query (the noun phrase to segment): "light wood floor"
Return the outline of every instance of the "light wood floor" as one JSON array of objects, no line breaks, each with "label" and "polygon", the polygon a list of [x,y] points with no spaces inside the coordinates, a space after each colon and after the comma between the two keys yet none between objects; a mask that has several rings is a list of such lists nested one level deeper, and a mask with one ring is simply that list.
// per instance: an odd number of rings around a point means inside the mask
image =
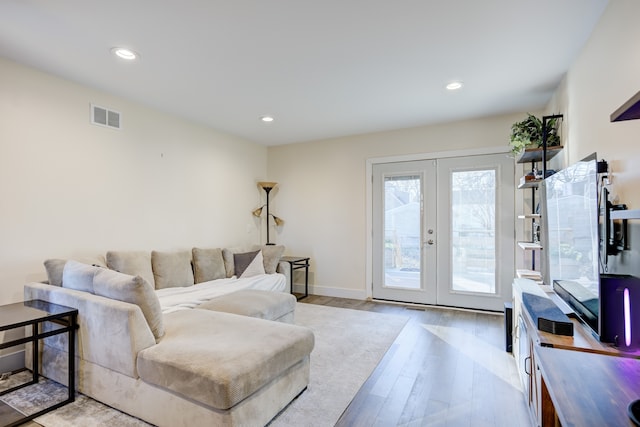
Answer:
[{"label": "light wood floor", "polygon": [[[504,349],[504,321],[501,315],[437,308],[411,308],[401,305],[317,296],[311,295],[299,302],[407,316],[410,320],[339,420],[335,427],[449,426],[462,427],[504,426],[513,427],[527,427],[531,426],[513,359]],[[40,427],[35,423],[27,423],[25,427]]]},{"label": "light wood floor", "polygon": [[411,318],[377,367],[345,411],[336,426],[457,426],[489,426],[530,427],[530,421],[512,356],[504,350],[504,319],[502,315],[440,308],[410,308],[400,305],[316,296],[310,296],[300,302],[402,315]]}]

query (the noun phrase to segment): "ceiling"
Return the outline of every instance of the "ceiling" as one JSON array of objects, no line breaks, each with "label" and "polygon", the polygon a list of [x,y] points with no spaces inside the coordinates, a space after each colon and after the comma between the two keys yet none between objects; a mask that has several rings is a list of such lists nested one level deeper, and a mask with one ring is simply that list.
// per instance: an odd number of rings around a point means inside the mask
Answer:
[{"label": "ceiling", "polygon": [[[544,107],[593,30],[607,4],[607,0],[338,0],[173,0],[0,0],[0,56],[212,127],[267,146],[315,140],[539,109]],[[109,50],[118,45],[138,51],[140,59],[132,63],[114,57]],[[460,91],[447,91],[444,86],[455,79],[465,83]],[[270,114],[276,119],[267,125],[258,118]]]}]

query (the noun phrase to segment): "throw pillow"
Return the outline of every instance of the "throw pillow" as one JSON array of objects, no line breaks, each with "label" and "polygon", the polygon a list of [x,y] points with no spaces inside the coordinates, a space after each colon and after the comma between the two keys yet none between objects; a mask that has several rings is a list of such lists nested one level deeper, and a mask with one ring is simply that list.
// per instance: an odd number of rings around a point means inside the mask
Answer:
[{"label": "throw pillow", "polygon": [[200,283],[213,280],[220,279],[227,277],[222,251],[223,250],[219,248],[210,249],[192,248],[192,254],[194,269],[194,277],[195,283]]},{"label": "throw pillow", "polygon": [[258,251],[243,253],[238,253],[234,254],[235,275],[239,278],[243,278],[252,277],[261,274],[265,274],[262,251],[258,250]]},{"label": "throw pillow", "polygon": [[154,277],[152,269],[150,253],[143,251],[110,251],[106,253],[107,264],[108,268],[126,274],[132,275],[134,276],[139,275],[144,278],[154,287],[155,285]]},{"label": "throw pillow", "polygon": [[65,288],[92,293],[94,293],[93,278],[97,271],[104,268],[89,265],[72,260],[70,260],[65,263],[63,270],[62,285]]},{"label": "throw pillow", "polygon": [[280,260],[286,248],[282,245],[265,245],[261,246],[257,245],[252,248],[254,251],[258,249],[262,250],[264,265],[265,272],[268,274],[275,274]]},{"label": "throw pillow", "polygon": [[63,278],[63,270],[67,260],[63,259],[48,259],[44,261],[44,265],[46,270],[48,280],[48,284],[55,286],[62,286]]},{"label": "throw pillow", "polygon": [[187,250],[182,251],[170,252],[151,251],[151,262],[155,283],[155,289],[160,289],[172,287],[182,287],[194,285],[194,276],[191,261],[191,252]]},{"label": "throw pillow", "polygon": [[133,276],[106,269],[100,269],[95,274],[93,283],[95,294],[109,298],[137,305],[139,306],[155,338],[158,339],[164,335],[163,317],[160,304],[157,296],[152,286],[141,275]]}]

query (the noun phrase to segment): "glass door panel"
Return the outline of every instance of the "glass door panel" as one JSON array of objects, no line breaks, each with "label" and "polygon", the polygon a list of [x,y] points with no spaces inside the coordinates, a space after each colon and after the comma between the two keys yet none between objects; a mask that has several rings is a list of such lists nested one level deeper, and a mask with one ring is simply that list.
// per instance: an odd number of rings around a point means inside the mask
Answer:
[{"label": "glass door panel", "polygon": [[496,170],[481,170],[453,172],[451,176],[451,242],[452,287],[453,291],[475,292],[495,294],[496,288],[496,223],[495,219],[496,197]]},{"label": "glass door panel", "polygon": [[421,175],[416,175],[384,176],[384,286],[399,288],[419,289],[421,277],[421,193]]}]

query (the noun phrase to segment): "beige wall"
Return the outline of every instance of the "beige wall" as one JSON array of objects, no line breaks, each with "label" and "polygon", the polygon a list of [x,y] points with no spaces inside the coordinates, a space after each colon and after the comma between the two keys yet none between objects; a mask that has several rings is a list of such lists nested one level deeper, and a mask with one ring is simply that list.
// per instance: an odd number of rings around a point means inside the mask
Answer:
[{"label": "beige wall", "polygon": [[549,106],[549,112],[561,111],[565,116],[566,148],[566,164],[575,162],[593,152],[597,152],[599,159],[607,159],[614,174],[612,190],[619,200],[633,209],[640,209],[640,193],[637,189],[640,179],[640,120],[611,123],[609,115],[640,90],[640,26],[637,21],[640,14],[640,3],[636,0],[613,0],[609,5],[579,57],[572,65],[564,81]]},{"label": "beige wall", "polygon": [[[426,127],[269,148],[268,176],[280,183],[279,193],[274,198],[274,210],[288,221],[276,239],[288,246],[288,253],[312,256],[312,281],[315,293],[359,298],[366,296],[366,188],[365,165],[368,158],[498,146],[507,143],[510,124],[524,116],[520,114]],[[595,151],[599,157],[608,160],[613,171],[613,195],[633,209],[640,209],[640,194],[637,190],[640,176],[640,120],[610,124],[609,115],[640,89],[640,58],[638,54],[640,2],[633,0],[616,0],[611,2],[580,56],[573,64],[546,111],[565,115],[562,131],[565,149],[552,166],[558,168],[574,162]],[[516,205],[517,213],[524,208]]]},{"label": "beige wall", "polygon": [[[115,249],[168,249],[204,245],[244,244],[258,241],[258,222],[249,214],[262,200],[254,181],[266,178],[280,182],[280,186],[272,195],[273,212],[287,220],[285,226],[272,233],[272,240],[287,245],[287,253],[312,256],[312,280],[316,293],[358,297],[366,295],[366,161],[373,158],[502,146],[507,143],[510,124],[524,116],[519,114],[329,140],[265,148],[33,70],[0,59],[0,193],[2,200],[0,231],[0,304],[21,299],[23,282],[45,278],[41,263],[47,257],[79,257]],[[564,113],[565,165],[595,151],[610,163],[614,172],[614,193],[632,208],[640,209],[640,193],[633,189],[640,180],[640,120],[610,124],[608,115],[640,89],[640,57],[638,53],[640,2],[633,0],[612,0],[580,57],[576,60],[546,111]],[[93,102],[123,112],[123,131],[115,131],[89,125],[89,104]]]},{"label": "beige wall", "polygon": [[[94,90],[0,59],[0,199],[0,304],[21,300],[23,284],[28,281],[45,279],[43,259],[58,257],[62,258],[91,256],[112,249],[170,250],[200,246],[218,246],[252,244],[259,241],[258,224],[249,213],[259,204],[261,195],[255,184],[257,180],[266,178],[266,148]],[[118,131],[90,124],[90,102],[122,112],[123,129]]]},{"label": "beige wall", "polygon": [[[610,115],[630,98],[640,90],[640,27],[637,22],[640,11],[640,3],[636,0],[613,0],[609,5],[578,59],[574,62],[551,104],[550,109],[562,111],[566,116],[565,125],[567,132],[567,163],[572,163],[593,152],[597,152],[599,158],[607,160],[613,173],[611,196],[615,203],[626,203],[629,209],[640,209],[640,124],[640,120],[610,123]],[[616,256],[608,257],[606,265],[610,273],[640,275],[640,221],[634,220],[629,223],[629,249]]]},{"label": "beige wall", "polygon": [[286,245],[288,253],[312,257],[312,273],[310,281],[316,294],[361,298],[366,297],[366,260],[367,248],[366,159],[394,156],[424,154],[427,159],[429,153],[506,146],[511,123],[522,118],[524,114],[517,114],[424,127],[348,137],[330,140],[270,147],[268,153],[268,176],[279,183],[279,192],[273,197],[273,212],[284,218],[286,222],[276,237],[277,241]]}]

